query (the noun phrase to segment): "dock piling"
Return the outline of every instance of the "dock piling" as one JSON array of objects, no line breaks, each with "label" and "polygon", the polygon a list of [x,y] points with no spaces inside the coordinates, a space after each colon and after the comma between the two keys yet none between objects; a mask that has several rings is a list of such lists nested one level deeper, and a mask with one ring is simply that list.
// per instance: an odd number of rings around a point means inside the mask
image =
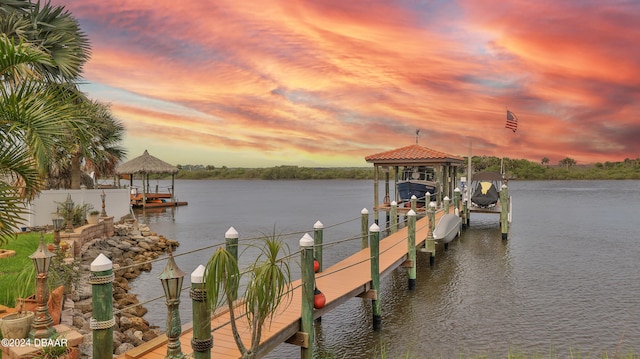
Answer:
[{"label": "dock piling", "polygon": [[508,219],[509,213],[509,201],[508,188],[506,184],[502,184],[500,194],[501,211],[500,218],[501,228],[502,240],[508,240],[508,232],[509,226]]},{"label": "dock piling", "polygon": [[369,213],[367,209],[364,207],[361,211],[361,249],[364,249],[368,247],[368,239],[369,217]]},{"label": "dock piling", "polygon": [[428,222],[429,229],[428,227],[427,237],[425,241],[425,248],[427,252],[430,252],[430,264],[431,266],[435,265],[436,248],[435,244],[435,240],[433,236],[433,232],[435,228],[435,218],[436,202],[430,202],[428,210]]},{"label": "dock piling", "polygon": [[192,300],[193,337],[191,341],[191,346],[194,352],[193,359],[209,359],[211,356],[211,349],[213,345],[213,338],[211,332],[211,310],[206,299],[206,290],[204,278],[205,268],[203,265],[199,265],[191,274],[191,279],[192,287],[190,291],[190,296]]},{"label": "dock piling", "polygon": [[416,230],[416,214],[412,209],[407,213],[408,221],[408,258],[411,263],[409,269],[408,290],[414,290],[416,285],[416,275],[417,271],[416,269],[417,265],[416,260],[416,246],[415,242]]},{"label": "dock piling", "polygon": [[302,296],[301,331],[305,339],[305,345],[301,345],[301,359],[313,359],[314,329],[314,298],[315,280],[313,251],[314,249],[314,240],[306,233],[299,241],[299,245],[301,249]]},{"label": "dock piling", "polygon": [[[239,258],[238,257],[238,242],[239,234],[232,225],[225,233],[225,248],[235,259],[237,264]],[[237,289],[236,287],[235,292],[231,293],[234,300],[238,297]]]},{"label": "dock piling", "polygon": [[390,205],[390,215],[391,219],[390,224],[391,222],[390,229],[390,233],[394,233],[397,232],[398,228],[398,219],[397,210],[398,206],[396,201],[392,201]]},{"label": "dock piling", "polygon": [[379,293],[380,287],[379,257],[379,246],[380,230],[379,226],[374,223],[369,229],[370,245],[371,276],[372,281],[371,288],[375,293],[375,298],[372,302],[373,316],[373,330],[378,332],[381,328],[381,306]]},{"label": "dock piling", "polygon": [[317,272],[322,272],[323,266],[323,233],[324,225],[318,220],[314,225],[314,258],[319,262],[319,268]]},{"label": "dock piling", "polygon": [[93,351],[92,359],[111,359],[113,355],[113,328],[115,321],[113,314],[113,287],[112,283],[114,278],[112,261],[101,253],[96,258],[90,265],[91,274],[89,282],[92,286],[92,301],[93,315],[90,321],[90,329],[92,329]]},{"label": "dock piling", "polygon": [[450,206],[450,198],[447,196],[445,196],[443,200],[443,206],[444,212],[445,214],[449,214]]}]

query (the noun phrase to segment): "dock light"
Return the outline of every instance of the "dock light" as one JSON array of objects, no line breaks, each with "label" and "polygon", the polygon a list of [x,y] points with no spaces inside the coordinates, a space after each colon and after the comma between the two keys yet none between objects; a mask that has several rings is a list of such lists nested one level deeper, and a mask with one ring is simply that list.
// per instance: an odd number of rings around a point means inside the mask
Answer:
[{"label": "dock light", "polygon": [[103,217],[107,217],[107,214],[105,208],[105,203],[106,195],[103,189],[101,196],[100,194],[101,201],[102,207],[102,208],[100,216]]},{"label": "dock light", "polygon": [[40,243],[37,249],[29,258],[33,260],[36,270],[36,298],[37,304],[35,316],[30,333],[30,338],[49,338],[54,333],[54,329],[51,327],[53,320],[50,315],[48,305],[49,294],[48,291],[48,270],[52,260],[55,255],[48,250],[44,240],[44,236],[41,231]]},{"label": "dock light", "polygon": [[60,232],[63,228],[64,217],[60,216],[60,215],[59,211],[56,211],[56,212],[52,214],[52,220],[54,232],[54,251],[56,254],[59,252],[60,244]]},{"label": "dock light", "polygon": [[69,193],[66,200],[64,203],[67,214],[67,219],[66,232],[73,232],[73,213],[74,203]]},{"label": "dock light", "polygon": [[181,351],[180,337],[181,331],[181,324],[179,312],[180,296],[183,280],[185,273],[177,265],[170,250],[168,262],[163,271],[158,277],[161,281],[164,291],[166,299],[166,304],[168,309],[166,329],[166,335],[168,339],[167,348],[167,353],[165,358],[176,359],[181,359],[186,357]]}]

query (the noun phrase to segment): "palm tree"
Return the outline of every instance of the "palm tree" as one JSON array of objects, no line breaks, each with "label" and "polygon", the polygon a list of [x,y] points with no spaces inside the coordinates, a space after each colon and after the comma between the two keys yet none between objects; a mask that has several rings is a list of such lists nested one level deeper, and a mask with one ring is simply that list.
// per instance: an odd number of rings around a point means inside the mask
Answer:
[{"label": "palm tree", "polygon": [[0,243],[14,234],[13,230],[21,222],[20,215],[26,212],[25,202],[33,198],[42,188],[44,175],[48,172],[55,149],[67,133],[64,129],[71,124],[78,127],[77,91],[68,91],[69,87],[76,87],[71,81],[78,77],[84,64],[89,56],[89,44],[87,38],[80,30],[77,21],[62,7],[54,7],[47,3],[43,5],[19,0],[0,0],[0,88]]},{"label": "palm tree", "polygon": [[[218,248],[207,263],[205,274],[205,283],[207,294],[207,299],[214,310],[220,304],[228,305],[231,324],[235,342],[241,353],[243,359],[251,359],[257,357],[263,326],[267,320],[271,319],[278,309],[289,297],[290,271],[288,262],[278,259],[279,254],[285,249],[282,241],[274,234],[264,236],[264,247],[260,248],[262,253],[256,260],[248,271],[242,272],[251,276],[246,286],[244,298],[244,307],[245,317],[237,317],[233,309],[242,276],[240,272],[236,258],[224,248]],[[242,341],[237,323],[242,320],[246,320],[251,331],[251,343],[248,348]]]},{"label": "palm tree", "polygon": [[83,164],[85,170],[94,172],[97,178],[101,176],[113,174],[116,166],[126,155],[126,151],[121,145],[125,131],[124,125],[113,116],[108,105],[84,98],[77,106],[82,111],[78,114],[86,121],[68,123],[67,134],[59,145],[52,163],[47,181],[47,188],[64,188],[79,189],[82,182]]}]

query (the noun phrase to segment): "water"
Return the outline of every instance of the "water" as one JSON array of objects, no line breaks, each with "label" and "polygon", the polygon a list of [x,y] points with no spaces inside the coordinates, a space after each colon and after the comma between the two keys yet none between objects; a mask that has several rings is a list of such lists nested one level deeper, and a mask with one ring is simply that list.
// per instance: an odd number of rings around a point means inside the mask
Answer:
[{"label": "water", "polygon": [[[429,267],[426,254],[418,254],[417,290],[408,292],[406,270],[398,269],[382,280],[382,331],[372,332],[370,301],[354,298],[326,316],[316,327],[317,347],[348,358],[373,358],[383,345],[389,358],[399,358],[408,353],[417,358],[437,357],[451,358],[466,354],[504,357],[510,351],[568,357],[571,350],[585,356],[599,356],[603,352],[623,354],[640,351],[640,279],[637,225],[640,191],[640,181],[511,181],[510,192],[513,197],[513,222],[508,241],[501,241],[497,215],[474,214],[469,229],[451,244],[448,251],[439,254],[434,267]],[[373,205],[373,183],[369,181],[176,181],[177,197],[190,202],[188,206],[148,215],[146,219],[153,230],[181,242],[179,253],[224,241],[224,232],[232,225],[239,231],[241,240],[275,230],[280,233],[297,232],[284,237],[294,251],[302,231],[312,232],[313,224],[319,219],[326,227],[348,221],[325,230],[324,243],[357,236],[360,229],[360,210]],[[133,289],[143,300],[161,295],[162,290],[157,276],[165,264],[155,263],[153,272],[134,281]],[[360,238],[325,249],[325,260],[329,266],[360,247]],[[200,263],[204,264],[211,254],[210,250],[176,258],[184,272],[190,273]],[[163,328],[166,312],[163,300],[146,306],[151,310],[146,319]],[[297,358],[301,349],[284,343],[266,358]],[[183,294],[182,321],[191,321],[188,296]]]}]

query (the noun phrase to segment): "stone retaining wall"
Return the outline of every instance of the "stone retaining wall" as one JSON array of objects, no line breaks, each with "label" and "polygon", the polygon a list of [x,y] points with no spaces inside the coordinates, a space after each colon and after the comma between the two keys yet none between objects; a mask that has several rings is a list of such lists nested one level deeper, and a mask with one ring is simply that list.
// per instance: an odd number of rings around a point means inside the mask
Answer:
[{"label": "stone retaining wall", "polygon": [[79,257],[81,254],[81,249],[84,244],[96,238],[104,238],[114,236],[114,217],[101,217],[97,224],[90,225],[90,224],[75,228],[73,232],[60,231],[60,237],[62,241],[67,241],[73,248],[75,257]]}]

